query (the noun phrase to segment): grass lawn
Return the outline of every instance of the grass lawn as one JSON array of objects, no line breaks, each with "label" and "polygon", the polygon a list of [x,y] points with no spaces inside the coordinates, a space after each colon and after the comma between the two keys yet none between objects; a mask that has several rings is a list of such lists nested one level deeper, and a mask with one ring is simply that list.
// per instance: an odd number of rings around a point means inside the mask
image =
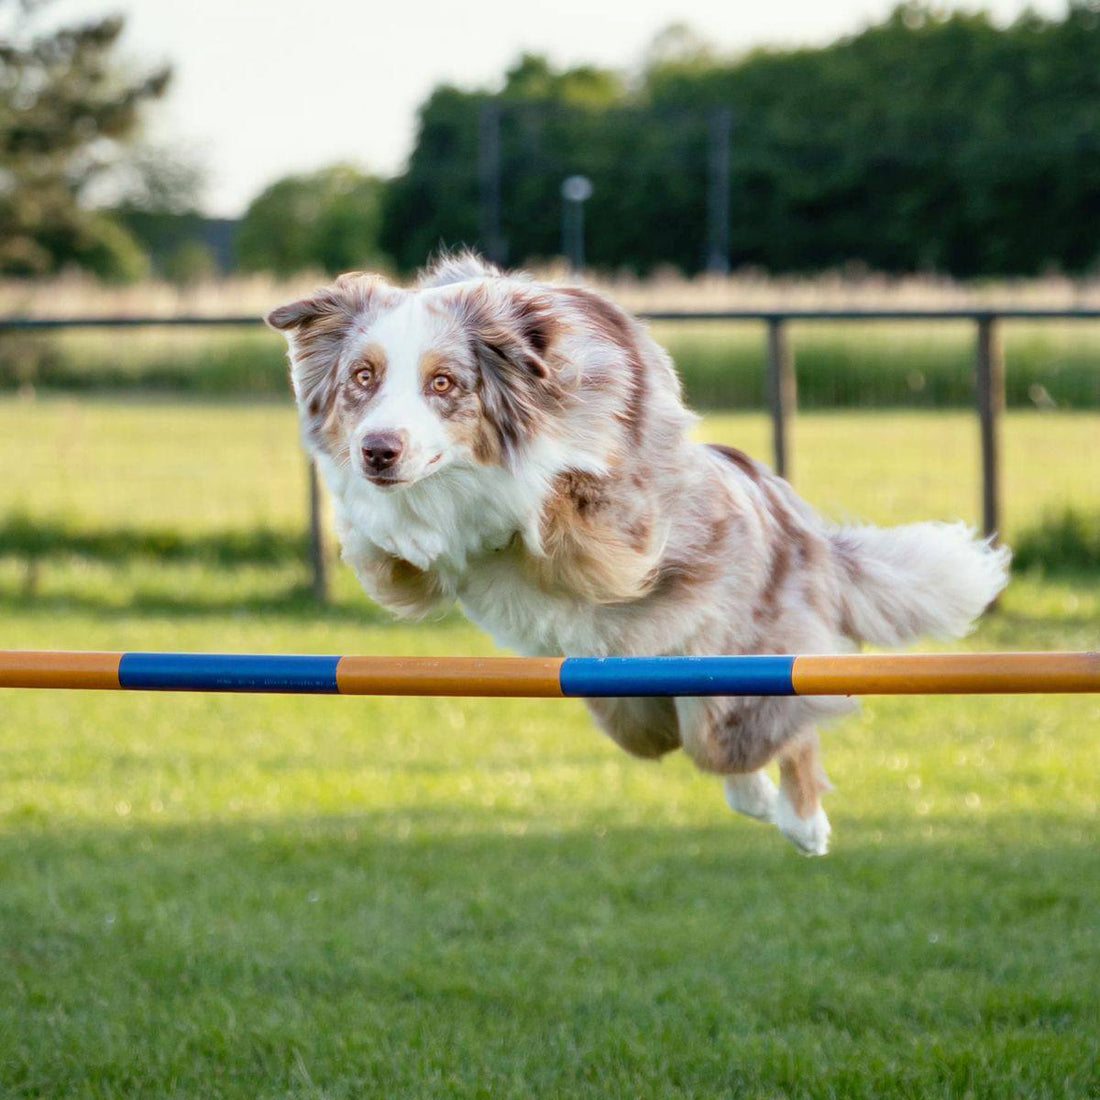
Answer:
[{"label": "grass lawn", "polygon": [[[575,701],[378,700],[24,692],[0,696],[0,1096],[33,1097],[651,1096],[656,1097],[1093,1097],[1100,1093],[1100,863],[1098,698],[878,699],[825,735],[836,849],[825,861],[804,860],[775,832],[726,812],[718,785],[675,756],[655,766],[628,759],[594,731]],[[1,513],[20,505],[92,526],[173,522],[192,530],[299,522],[303,485],[287,409],[7,401],[0,406]],[[339,573],[335,603],[326,611],[285,595],[297,568],[213,570],[201,565],[46,563],[37,600],[21,596],[19,562],[0,562],[0,646],[416,653],[492,651],[486,640],[456,617],[416,627],[392,625]],[[963,416],[807,415],[796,434],[798,483],[819,506],[884,519],[975,513],[973,424]],[[1066,499],[1097,507],[1097,417],[1012,415],[1006,423],[1010,525]],[[966,648],[1085,648],[1100,645],[1100,584],[1095,576],[1023,577]],[[758,416],[711,420],[705,434],[760,451],[766,435]]]},{"label": "grass lawn", "polygon": [[[61,516],[81,527],[180,527],[195,533],[260,526],[295,531],[303,528],[306,502],[305,469],[290,401],[263,403],[53,398],[30,400],[0,395],[0,468],[12,472],[0,481],[0,519],[14,511],[41,518]],[[792,441],[794,478],[802,494],[833,518],[859,517],[879,522],[897,522],[933,516],[978,521],[980,494],[978,426],[973,413],[947,411],[809,412],[795,418]],[[1070,504],[1085,510],[1100,511],[1100,412],[1009,411],[1003,421],[1004,508],[1007,536]],[[709,416],[697,429],[698,438],[733,444],[771,462],[768,419],[761,413]]]}]

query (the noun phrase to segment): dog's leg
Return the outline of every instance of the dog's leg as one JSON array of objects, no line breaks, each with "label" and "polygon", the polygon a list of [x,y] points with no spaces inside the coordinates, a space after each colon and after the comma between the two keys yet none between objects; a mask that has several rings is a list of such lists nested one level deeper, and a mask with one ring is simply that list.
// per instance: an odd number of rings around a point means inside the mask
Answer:
[{"label": "dog's leg", "polygon": [[642,697],[618,698],[613,697],[585,699],[588,709],[606,733],[630,754],[653,760],[679,747],[680,741],[677,712],[672,699],[659,697],[649,698]]},{"label": "dog's leg", "polygon": [[743,774],[728,775],[724,777],[724,786],[726,802],[732,810],[752,818],[767,822],[775,822],[778,792],[775,784],[763,770]]},{"label": "dog's leg", "polygon": [[769,819],[806,854],[825,854],[830,826],[818,800],[821,793],[830,789],[819,762],[816,730],[792,710],[789,699],[752,700],[741,698],[707,699],[679,698],[677,702],[684,748],[699,767],[725,776],[727,800],[733,809],[765,818],[771,784],[761,770],[774,758],[779,760],[781,781]]},{"label": "dog's leg", "polygon": [[775,822],[780,831],[806,855],[824,855],[827,850],[831,827],[820,802],[820,796],[831,789],[820,762],[817,732],[811,727],[791,740],[779,754],[780,786],[776,805]]}]

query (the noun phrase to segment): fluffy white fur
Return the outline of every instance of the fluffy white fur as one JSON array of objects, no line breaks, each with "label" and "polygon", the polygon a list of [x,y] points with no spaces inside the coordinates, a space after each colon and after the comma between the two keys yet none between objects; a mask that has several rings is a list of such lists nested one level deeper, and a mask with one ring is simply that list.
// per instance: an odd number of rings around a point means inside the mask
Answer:
[{"label": "fluffy white fur", "polygon": [[[333,496],[343,554],[370,595],[402,614],[421,615],[455,601],[502,644],[528,654],[821,653],[844,651],[863,639],[891,646],[924,633],[960,635],[1005,584],[1008,554],[959,525],[920,523],[897,528],[833,527],[818,518],[780,478],[738,451],[693,444],[672,363],[641,326],[604,298],[580,288],[542,286],[466,257],[444,260],[407,291],[370,276],[351,276],[270,314],[269,323],[286,333],[305,438]],[[724,776],[727,801],[738,812],[770,822],[808,855],[826,851],[830,828],[819,798],[829,788],[819,762],[814,723],[849,706],[846,700],[820,698],[592,699],[593,716],[624,749],[649,758],[682,746],[701,768]],[[372,468],[366,448],[379,431],[398,441],[391,466]],[[780,764],[779,788],[760,770],[774,759]]]},{"label": "fluffy white fur", "polygon": [[886,529],[867,525],[844,527],[833,535],[849,582],[840,588],[843,607],[857,637],[880,645],[895,646],[923,633],[945,638],[963,635],[1005,583],[1006,550],[994,548],[991,540],[976,543],[973,530],[963,523],[920,522]]}]

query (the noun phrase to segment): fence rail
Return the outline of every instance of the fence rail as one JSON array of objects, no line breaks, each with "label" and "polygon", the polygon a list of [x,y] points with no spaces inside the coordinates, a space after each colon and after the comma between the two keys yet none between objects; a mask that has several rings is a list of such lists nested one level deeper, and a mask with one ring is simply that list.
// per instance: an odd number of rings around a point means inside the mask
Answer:
[{"label": "fence rail", "polygon": [[647,320],[672,323],[697,322],[762,322],[766,327],[766,357],[767,389],[771,416],[774,464],[778,473],[789,479],[793,478],[790,427],[797,405],[796,369],[786,329],[793,322],[910,322],[965,321],[975,325],[975,403],[979,421],[982,480],[982,532],[994,538],[1000,530],[1002,514],[1001,501],[1000,419],[1005,406],[1005,366],[999,332],[1000,321],[1100,321],[1100,309],[1005,308],[769,310],[686,311],[650,311],[638,315]]},{"label": "fence rail", "polygon": [[[999,330],[1001,321],[1099,321],[1100,308],[979,308],[935,309],[745,309],[710,311],[640,311],[636,316],[647,321],[672,323],[755,322],[765,326],[767,387],[775,469],[783,476],[791,479],[794,459],[789,433],[797,405],[797,371],[789,336],[789,324],[800,322],[971,322],[975,327],[975,406],[980,426],[982,528],[985,535],[996,536],[1001,526],[1000,418],[1005,405],[1005,368]],[[91,317],[0,317],[0,338],[7,332],[75,329],[198,328],[258,327],[262,322],[254,315],[203,316],[199,315],[151,316],[118,315]],[[319,600],[327,599],[328,579],[319,480],[312,467],[309,476],[310,553],[314,592]]]}]

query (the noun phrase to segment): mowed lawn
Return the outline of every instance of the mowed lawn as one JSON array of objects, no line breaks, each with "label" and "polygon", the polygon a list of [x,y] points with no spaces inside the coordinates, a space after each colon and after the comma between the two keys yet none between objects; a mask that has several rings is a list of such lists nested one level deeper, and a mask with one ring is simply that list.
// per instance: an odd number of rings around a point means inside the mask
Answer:
[{"label": "mowed lawn", "polygon": [[[804,860],[773,830],[728,814],[717,783],[674,756],[655,766],[628,759],[595,732],[576,701],[382,700],[14,692],[0,694],[0,1096],[39,1097],[651,1096],[656,1097],[1091,1097],[1100,1094],[1100,753],[1100,698],[875,699],[824,735],[836,845],[827,860]],[[305,486],[288,408],[9,400],[0,403],[0,516],[17,509],[87,527],[175,525],[192,532],[301,524]],[[392,653],[491,653],[490,643],[455,616],[421,626],[391,625],[339,570],[333,606],[321,612],[294,591],[302,570],[45,561],[35,598],[23,595],[23,563],[0,559],[0,646]],[[830,513],[899,521],[932,514],[973,519],[977,504],[974,424],[960,413],[806,415],[796,431],[796,480],[811,500]],[[1013,414],[1005,423],[1009,534],[1064,503],[1100,507],[1100,416]],[[964,648],[1095,648],[1100,642],[1100,583],[1095,576],[1025,577]],[[743,415],[708,420],[704,435],[766,454],[764,420]]]}]

